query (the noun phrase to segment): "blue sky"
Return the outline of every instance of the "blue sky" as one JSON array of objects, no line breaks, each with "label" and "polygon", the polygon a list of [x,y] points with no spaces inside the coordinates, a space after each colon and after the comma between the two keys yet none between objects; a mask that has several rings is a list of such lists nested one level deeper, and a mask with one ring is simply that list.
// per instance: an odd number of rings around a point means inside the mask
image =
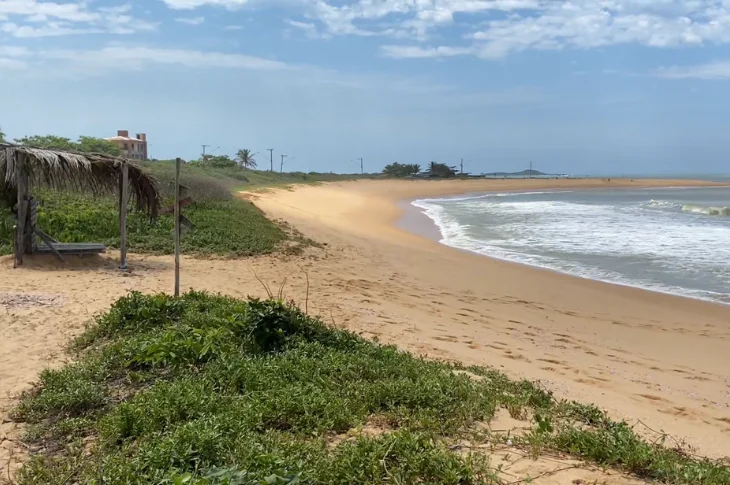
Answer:
[{"label": "blue sky", "polygon": [[433,159],[455,164],[464,157],[467,172],[525,169],[531,159],[539,170],[580,174],[621,173],[728,173],[730,137],[730,0],[86,0],[80,1],[0,0],[0,128],[12,138],[32,134],[114,136],[117,129],[148,133],[150,157],[197,159],[204,143],[217,153],[233,154],[238,148],[253,148],[261,165],[268,160],[267,148],[289,155],[288,170],[357,171],[362,156],[369,171],[394,161],[424,164]]}]

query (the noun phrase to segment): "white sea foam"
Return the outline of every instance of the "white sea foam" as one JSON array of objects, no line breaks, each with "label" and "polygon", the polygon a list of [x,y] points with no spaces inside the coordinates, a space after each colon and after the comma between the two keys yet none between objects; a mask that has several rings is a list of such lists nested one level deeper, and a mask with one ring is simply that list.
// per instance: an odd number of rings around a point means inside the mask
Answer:
[{"label": "white sea foam", "polygon": [[652,199],[646,204],[650,207],[665,208],[681,208],[683,204],[671,201],[656,200]]},{"label": "white sea foam", "polygon": [[687,205],[668,200],[654,200],[629,204],[589,203],[565,199],[564,195],[555,193],[523,194],[508,195],[539,195],[535,197],[496,199],[484,196],[452,199],[426,199],[412,202],[436,223],[442,234],[441,242],[452,247],[506,260],[547,268],[587,278],[730,304],[730,225],[713,223],[711,219],[697,218],[689,214],[682,216]]},{"label": "white sea foam", "polygon": [[450,202],[459,201],[467,201],[499,197],[513,197],[529,195],[557,194],[562,193],[570,193],[574,191],[537,191],[533,192],[516,192],[494,193],[490,193],[477,195],[458,197],[434,198],[418,199],[411,204],[420,207],[417,203],[442,202],[446,201]]},{"label": "white sea foam", "polygon": [[682,206],[682,212],[688,212],[698,214],[702,214],[711,216],[715,216],[730,217],[730,207],[721,207],[703,206],[691,204],[686,204]]},{"label": "white sea foam", "polygon": [[730,217],[730,206],[711,206],[695,204],[684,204],[680,202],[657,200],[652,199],[648,202],[647,206],[652,208],[681,210],[683,212],[691,213],[701,215]]}]

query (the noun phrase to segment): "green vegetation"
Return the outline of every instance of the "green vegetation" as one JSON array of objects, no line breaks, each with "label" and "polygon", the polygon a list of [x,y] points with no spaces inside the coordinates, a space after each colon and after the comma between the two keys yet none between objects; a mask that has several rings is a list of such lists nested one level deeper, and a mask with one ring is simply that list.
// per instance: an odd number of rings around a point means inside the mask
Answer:
[{"label": "green vegetation", "polygon": [[[185,185],[200,185],[196,182],[213,182],[220,186],[225,186],[228,191],[237,191],[254,190],[269,187],[278,187],[290,185],[353,180],[371,177],[367,175],[348,174],[289,172],[276,172],[260,170],[243,169],[235,162],[231,165],[218,166],[206,162],[192,161],[183,165],[182,174],[182,180]],[[175,165],[175,160],[151,160],[140,164],[158,178],[168,184],[174,179]]]},{"label": "green vegetation", "polygon": [[455,167],[449,167],[447,164],[431,161],[426,172],[426,173],[433,177],[445,178],[449,178],[454,177],[458,174]]},{"label": "green vegetation", "polygon": [[236,160],[240,167],[244,169],[252,170],[257,168],[257,163],[254,157],[256,155],[249,149],[239,149],[236,155]]},{"label": "green vegetation", "polygon": [[[237,257],[271,253],[280,250],[294,252],[311,243],[292,231],[271,221],[250,202],[234,196],[233,191],[302,183],[313,183],[326,180],[347,180],[355,177],[330,174],[275,173],[240,169],[235,163],[233,167],[219,168],[196,164],[184,164],[180,182],[188,188],[185,194],[193,199],[193,203],[183,209],[183,214],[195,224],[195,228],[185,234],[181,240],[182,253],[202,256],[209,255]],[[75,193],[64,193],[34,188],[34,196],[42,202],[39,211],[39,225],[45,232],[62,242],[100,242],[111,248],[119,247],[118,203],[114,195],[101,198]],[[158,220],[151,223],[144,214],[135,212],[130,205],[128,220],[128,248],[131,252],[169,254],[174,250],[172,234],[173,222],[171,214],[160,216]],[[173,204],[175,161],[157,161],[142,163],[160,182],[164,208]],[[12,253],[13,223],[7,209],[0,212],[0,255]]]},{"label": "green vegetation", "polygon": [[[236,257],[270,253],[279,250],[295,252],[310,242],[296,233],[269,220],[252,203],[233,196],[234,191],[299,183],[310,183],[328,180],[347,180],[355,177],[330,174],[281,173],[245,170],[232,160],[228,163],[212,158],[204,162],[188,163],[182,167],[181,181],[187,188],[185,195],[193,198],[193,203],[182,211],[195,224],[195,228],[185,234],[181,241],[182,253],[204,256],[209,255]],[[33,188],[34,196],[42,202],[39,211],[39,225],[50,235],[62,242],[100,242],[111,248],[118,248],[120,236],[116,193],[105,197],[93,197],[87,194],[57,192],[40,188]],[[172,215],[163,215],[156,221],[149,221],[145,215],[135,212],[130,205],[128,224],[128,248],[131,252],[169,254],[174,250],[172,234],[173,224]],[[118,147],[105,141],[89,137],[80,137],[77,143],[66,138],[51,136],[31,136],[15,142],[47,148],[110,153]],[[159,180],[164,198],[163,207],[173,204],[175,161],[149,161],[141,164]],[[14,224],[8,207],[0,208],[0,255],[11,254],[14,234]],[[248,167],[254,162],[251,153],[238,155],[250,157]]]},{"label": "green vegetation", "polygon": [[[422,172],[419,164],[403,164],[396,162],[385,166],[383,170],[383,174],[390,177],[407,177],[416,175]],[[428,176],[435,178],[451,178],[457,176],[457,171],[455,167],[451,167],[443,163],[432,161],[429,164],[425,172]]]},{"label": "green vegetation", "polygon": [[[223,188],[217,188],[228,198],[198,198],[194,204],[183,209],[184,213],[196,226],[181,238],[181,248],[184,254],[202,255],[243,256],[271,253],[280,248],[287,239],[287,232],[266,218],[264,214],[248,201],[235,199]],[[100,242],[112,248],[118,248],[120,239],[118,206],[113,198],[95,198],[83,195],[43,191],[36,194],[43,204],[39,211],[38,225],[55,238],[64,242]],[[128,249],[133,252],[144,253],[171,254],[174,250],[172,233],[173,229],[172,215],[161,216],[154,224],[142,213],[130,211],[128,221]],[[4,231],[0,225],[0,253],[10,254],[12,246],[12,227]]]},{"label": "green vegetation", "polygon": [[114,144],[101,138],[85,136],[80,136],[76,142],[73,141],[68,138],[49,135],[41,136],[35,135],[13,140],[17,144],[41,148],[63,150],[69,151],[103,153],[114,156],[120,156],[121,150]]},{"label": "green vegetation", "polygon": [[[614,422],[595,407],[559,401],[530,382],[515,382],[492,370],[428,361],[329,327],[280,300],[239,300],[192,291],[178,298],[133,293],[119,300],[72,344],[78,360],[62,368],[43,372],[36,387],[24,395],[12,418],[28,424],[24,442],[30,446],[31,458],[18,475],[19,484],[117,483],[132,484],[244,484],[345,483],[349,484],[416,483],[451,484],[501,483],[487,461],[491,448],[507,446],[507,438],[484,427],[498,408],[506,408],[515,417],[531,419],[534,429],[521,437],[511,437],[512,445],[534,454],[553,449],[649,479],[672,484],[730,484],[730,467],[642,441],[627,424]],[[473,446],[460,446],[466,438]]]},{"label": "green vegetation", "polygon": [[416,164],[402,164],[398,162],[394,162],[394,163],[386,165],[383,170],[384,174],[391,177],[405,177],[415,175],[420,173],[421,169],[420,165]]}]

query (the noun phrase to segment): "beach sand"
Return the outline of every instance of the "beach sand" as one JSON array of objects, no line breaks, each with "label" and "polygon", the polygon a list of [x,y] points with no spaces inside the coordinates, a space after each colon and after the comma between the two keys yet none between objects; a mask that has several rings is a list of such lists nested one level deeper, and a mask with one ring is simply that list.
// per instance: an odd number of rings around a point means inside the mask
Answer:
[{"label": "beach sand", "polygon": [[[628,420],[649,437],[663,431],[710,457],[730,456],[730,373],[727,369],[727,355],[730,351],[730,307],[587,280],[453,250],[427,237],[432,228],[413,234],[397,224],[403,213],[403,199],[495,190],[703,185],[689,181],[566,180],[382,181],[336,183],[244,194],[273,218],[284,220],[325,246],[300,257],[270,256],[236,260],[182,258],[182,288],[202,289],[239,296],[266,294],[257,278],[269,284],[275,294],[283,283],[285,295],[325,321],[430,357],[496,367],[512,377],[537,380],[560,397],[598,404],[616,418]],[[16,467],[24,452],[15,424],[7,421],[7,411],[43,368],[64,363],[63,345],[94,315],[131,290],[149,292],[173,290],[173,258],[130,255],[130,273],[119,272],[115,252],[106,257],[75,260],[64,267],[50,258],[30,258],[25,266],[13,271],[11,257],[0,258],[0,403],[0,477]],[[568,483],[576,477],[587,481],[598,472],[582,469],[577,477],[574,470],[535,483]],[[630,483],[624,478],[600,476],[607,483]]]}]

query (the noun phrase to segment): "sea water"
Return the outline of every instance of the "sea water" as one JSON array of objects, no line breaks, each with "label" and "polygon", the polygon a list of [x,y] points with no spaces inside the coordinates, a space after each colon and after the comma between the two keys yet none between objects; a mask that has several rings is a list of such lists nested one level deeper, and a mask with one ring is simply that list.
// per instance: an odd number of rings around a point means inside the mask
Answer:
[{"label": "sea water", "polygon": [[441,233],[441,242],[452,247],[506,260],[542,267],[582,277],[690,297],[730,304],[730,187],[708,188],[678,188],[544,191],[515,193],[492,193],[440,199],[422,199],[411,202],[436,223]]}]

